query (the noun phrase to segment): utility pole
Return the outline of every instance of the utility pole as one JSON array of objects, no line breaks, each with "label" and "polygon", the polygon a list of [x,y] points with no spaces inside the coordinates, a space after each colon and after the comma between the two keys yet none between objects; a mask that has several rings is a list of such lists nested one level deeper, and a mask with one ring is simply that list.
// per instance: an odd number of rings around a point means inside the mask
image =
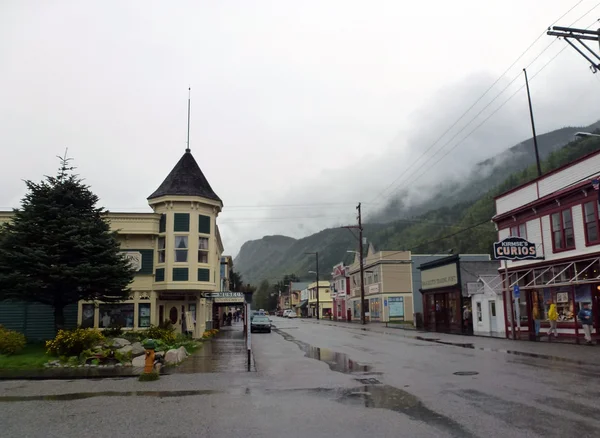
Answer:
[{"label": "utility pole", "polygon": [[359,251],[347,251],[353,253],[359,253],[360,278],[361,285],[360,300],[361,324],[366,325],[366,316],[364,303],[365,299],[364,280],[364,271],[363,248],[363,230],[362,221],[361,204],[360,202],[356,208],[358,212],[357,221],[358,219],[358,226],[345,226],[340,228],[355,229],[359,229]]},{"label": "utility pole", "polygon": [[[561,37],[579,53],[584,58],[590,63],[590,70],[595,74],[600,68],[600,55],[597,53],[586,44],[585,44],[584,40],[598,42],[600,45],[600,28],[597,30],[593,30],[565,27],[557,26],[553,26],[548,30],[547,35]],[[580,44],[589,54],[581,50],[572,40],[574,40]]]},{"label": "utility pole", "polygon": [[525,67],[523,70],[525,78],[529,107],[530,116],[533,135],[533,139],[537,168],[538,173],[538,177],[542,177],[542,172],[541,167],[538,147],[537,138],[535,127],[533,112],[532,108],[532,104],[529,86],[527,73]]},{"label": "utility pole", "polygon": [[317,308],[317,320],[321,319],[320,318],[320,300],[319,296],[320,294],[320,290],[319,285],[320,287],[319,280],[319,256],[318,252],[315,253],[316,257],[316,290],[317,300],[316,304]]},{"label": "utility pole", "polygon": [[316,256],[316,271],[309,271],[309,273],[315,273],[316,275],[316,295],[317,303],[316,301],[317,311],[317,320],[320,319],[319,310],[320,310],[319,289],[319,261],[318,252],[307,252],[304,254],[311,254]]},{"label": "utility pole", "polygon": [[358,215],[359,242],[360,271],[361,289],[361,301],[360,305],[361,313],[361,324],[366,325],[366,318],[364,302],[365,301],[364,278],[364,271],[363,248],[363,230],[362,223],[361,206],[360,202],[357,207]]}]

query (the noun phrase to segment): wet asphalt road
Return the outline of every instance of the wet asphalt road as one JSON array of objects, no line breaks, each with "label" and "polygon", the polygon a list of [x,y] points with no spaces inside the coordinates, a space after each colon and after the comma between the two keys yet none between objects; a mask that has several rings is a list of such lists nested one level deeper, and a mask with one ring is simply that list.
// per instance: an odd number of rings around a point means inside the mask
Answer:
[{"label": "wet asphalt road", "polygon": [[307,321],[273,318],[277,328],[272,334],[253,334],[255,370],[247,373],[239,330],[220,334],[221,338],[178,370],[156,382],[141,383],[134,379],[54,381],[0,381],[0,437],[158,436],[163,437],[364,437],[600,437],[600,365],[515,356],[499,352],[476,350],[428,342],[412,338],[360,331],[353,327],[336,327]]}]

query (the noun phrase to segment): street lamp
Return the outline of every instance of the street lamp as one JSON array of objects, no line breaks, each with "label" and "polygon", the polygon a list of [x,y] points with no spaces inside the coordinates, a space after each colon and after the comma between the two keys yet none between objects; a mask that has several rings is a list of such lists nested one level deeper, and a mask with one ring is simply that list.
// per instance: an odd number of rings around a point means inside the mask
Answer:
[{"label": "street lamp", "polygon": [[[361,324],[364,325],[366,324],[366,318],[364,302],[365,298],[364,283],[364,263],[362,254],[357,251],[347,250],[348,253],[358,254],[360,262],[359,264],[360,268],[361,290],[361,300],[360,304],[361,314]],[[361,247],[362,249],[362,244]]]},{"label": "street lamp", "polygon": [[575,137],[583,138],[584,137],[600,137],[600,134],[596,134],[587,132],[577,132],[573,135],[575,135]]}]

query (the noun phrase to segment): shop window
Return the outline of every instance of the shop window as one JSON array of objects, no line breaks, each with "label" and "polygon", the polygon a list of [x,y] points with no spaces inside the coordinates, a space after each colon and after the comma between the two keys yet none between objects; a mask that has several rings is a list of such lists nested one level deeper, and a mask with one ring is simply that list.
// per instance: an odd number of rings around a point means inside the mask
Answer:
[{"label": "shop window", "polygon": [[175,262],[187,262],[188,258],[187,259],[188,251],[188,236],[175,236]]},{"label": "shop window", "polygon": [[139,313],[138,322],[138,327],[143,328],[151,327],[150,326],[150,311],[151,305],[148,303],[144,303],[142,304],[138,304],[138,315]]},{"label": "shop window", "polygon": [[374,299],[370,300],[370,314],[371,318],[375,319],[379,319],[380,317],[380,299]]},{"label": "shop window", "polygon": [[600,239],[599,229],[598,222],[598,207],[597,202],[588,202],[583,204],[583,210],[585,229],[586,244],[597,243]]},{"label": "shop window", "polygon": [[482,307],[481,302],[477,302],[476,305],[477,322],[478,321],[480,324],[482,321]]},{"label": "shop window", "polygon": [[582,309],[584,304],[592,304],[592,292],[591,285],[587,284],[585,285],[580,285],[575,287],[575,313],[579,314],[577,313]]},{"label": "shop window", "polygon": [[93,328],[95,324],[95,304],[82,304],[82,317],[81,328]]},{"label": "shop window", "polygon": [[[404,297],[388,297],[389,316],[389,320],[399,320],[403,321],[405,313],[404,312]],[[428,305],[433,306],[432,300],[433,296],[432,294],[427,295],[428,299]]]},{"label": "shop window", "polygon": [[520,237],[524,239],[527,239],[527,230],[526,223],[521,223],[523,224],[516,225],[511,227],[510,231],[510,235],[514,237]]},{"label": "shop window", "polygon": [[209,239],[204,237],[199,237],[198,256],[198,263],[202,263],[206,264],[208,263],[209,249]]},{"label": "shop window", "polygon": [[165,251],[166,245],[166,241],[165,237],[159,237],[158,240],[158,263],[165,263],[166,256]]},{"label": "shop window", "polygon": [[551,221],[553,241],[553,248],[555,252],[575,248],[575,244],[571,209],[569,208],[553,214],[551,216]]},{"label": "shop window", "polygon": [[551,302],[555,303],[558,314],[558,322],[574,322],[574,305],[571,294],[571,288],[568,286],[562,287],[546,288],[543,290],[544,306],[543,308],[544,312],[544,319],[548,320],[548,314],[549,306]]},{"label": "shop window", "polygon": [[133,328],[134,324],[134,304],[100,304],[99,308],[100,314],[100,328],[107,328],[116,326],[128,328]]}]

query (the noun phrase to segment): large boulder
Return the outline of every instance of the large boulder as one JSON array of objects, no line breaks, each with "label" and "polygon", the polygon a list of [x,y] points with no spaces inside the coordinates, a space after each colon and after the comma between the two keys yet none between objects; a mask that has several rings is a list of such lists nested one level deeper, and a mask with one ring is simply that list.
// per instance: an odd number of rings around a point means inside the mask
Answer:
[{"label": "large boulder", "polygon": [[132,352],[133,348],[131,345],[127,345],[122,347],[115,351],[124,355],[125,355],[131,352]]},{"label": "large boulder", "polygon": [[145,349],[140,342],[136,342],[132,344],[131,345],[131,350],[132,356],[136,357],[137,356],[142,355],[145,353]]},{"label": "large boulder", "polygon": [[179,357],[178,350],[174,349],[173,349],[166,351],[165,358],[165,362],[168,364],[176,364],[180,362]]},{"label": "large boulder", "polygon": [[185,347],[182,346],[177,349],[177,354],[178,362],[180,362],[186,359],[189,354],[185,348]]},{"label": "large boulder", "polygon": [[133,367],[138,367],[140,368],[145,366],[145,355],[143,355],[133,358],[131,363]]},{"label": "large boulder", "polygon": [[126,339],[122,338],[114,338],[112,341],[112,346],[117,347],[115,348],[120,348],[131,344],[131,342]]}]

